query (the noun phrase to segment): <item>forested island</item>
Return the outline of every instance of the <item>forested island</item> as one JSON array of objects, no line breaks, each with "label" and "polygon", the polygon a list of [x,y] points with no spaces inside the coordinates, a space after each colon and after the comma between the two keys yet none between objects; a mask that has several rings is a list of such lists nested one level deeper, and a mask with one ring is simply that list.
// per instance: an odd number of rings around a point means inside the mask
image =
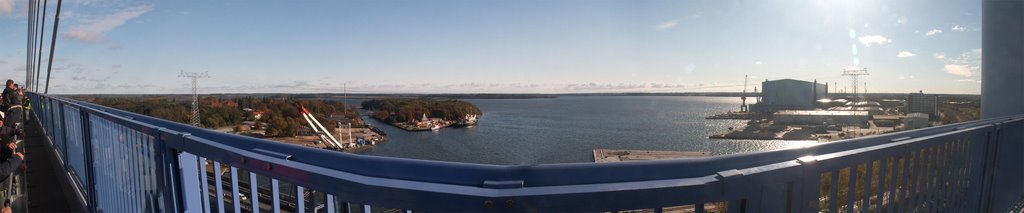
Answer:
[{"label": "forested island", "polygon": [[448,99],[446,100],[441,100],[425,98],[390,98],[388,99],[375,99],[363,101],[361,104],[362,108],[372,111],[371,117],[399,127],[409,131],[435,130],[450,126],[469,126],[474,125],[483,114],[479,108],[473,104],[465,101]]},{"label": "forested island", "polygon": [[[200,126],[213,129],[224,128],[232,128],[236,132],[246,132],[250,135],[268,137],[291,137],[304,134],[304,129],[308,125],[301,115],[295,104],[299,103],[305,106],[327,129],[332,130],[338,127],[338,122],[352,123],[356,126],[362,124],[359,114],[352,106],[347,106],[341,102],[330,100],[304,100],[262,97],[236,97],[232,98],[204,97],[199,100],[200,112]],[[98,104],[145,115],[187,124],[191,122],[191,100],[174,96],[130,96],[114,97],[92,96],[74,96],[74,98]]]}]

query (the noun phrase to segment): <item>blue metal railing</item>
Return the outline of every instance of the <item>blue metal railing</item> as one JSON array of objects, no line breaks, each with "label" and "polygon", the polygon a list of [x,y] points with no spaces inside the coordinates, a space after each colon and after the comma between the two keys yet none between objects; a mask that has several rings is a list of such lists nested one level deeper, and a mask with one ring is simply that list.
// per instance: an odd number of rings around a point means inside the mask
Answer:
[{"label": "blue metal railing", "polygon": [[743,212],[932,211],[1006,211],[1024,200],[1024,153],[1024,116],[978,121],[822,144],[801,148],[690,159],[595,164],[591,163],[507,166],[444,162],[357,155],[317,149],[216,132],[57,96],[28,94],[34,104],[33,114],[39,121],[86,208],[93,211],[114,212],[160,211],[165,212],[231,212],[286,211],[294,212],[503,211],[540,211]]}]

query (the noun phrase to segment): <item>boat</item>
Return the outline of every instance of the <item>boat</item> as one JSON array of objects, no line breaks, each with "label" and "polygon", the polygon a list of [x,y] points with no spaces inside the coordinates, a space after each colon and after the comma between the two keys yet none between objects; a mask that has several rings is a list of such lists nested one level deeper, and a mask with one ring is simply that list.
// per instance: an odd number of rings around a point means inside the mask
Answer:
[{"label": "boat", "polygon": [[460,119],[452,125],[462,127],[469,127],[475,125],[478,121],[479,115],[471,114],[473,115],[467,115],[462,119]]},{"label": "boat", "polygon": [[433,131],[438,131],[441,127],[441,125],[433,124],[432,123],[430,129]]}]

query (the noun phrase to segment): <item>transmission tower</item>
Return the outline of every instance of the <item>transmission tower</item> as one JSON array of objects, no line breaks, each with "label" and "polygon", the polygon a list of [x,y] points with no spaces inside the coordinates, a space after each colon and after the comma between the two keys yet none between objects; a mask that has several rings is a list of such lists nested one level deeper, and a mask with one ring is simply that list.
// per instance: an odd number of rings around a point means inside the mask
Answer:
[{"label": "transmission tower", "polygon": [[192,114],[191,125],[199,127],[200,123],[199,108],[198,101],[197,84],[199,78],[210,78],[207,72],[200,73],[196,72],[189,72],[181,71],[178,77],[191,78],[192,86]]},{"label": "transmission tower", "polygon": [[868,71],[867,73],[867,68],[858,69],[850,67],[849,68],[845,68],[842,75],[845,76],[850,76],[852,81],[853,96],[857,98],[859,76],[865,75],[869,75]]}]

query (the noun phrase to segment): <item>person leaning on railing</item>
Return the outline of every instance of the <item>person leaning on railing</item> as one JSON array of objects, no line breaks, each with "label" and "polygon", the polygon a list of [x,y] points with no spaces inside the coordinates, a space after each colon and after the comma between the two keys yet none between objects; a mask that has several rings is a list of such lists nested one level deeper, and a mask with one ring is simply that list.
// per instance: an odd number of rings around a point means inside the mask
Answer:
[{"label": "person leaning on railing", "polygon": [[0,142],[6,145],[0,147],[0,165],[0,179],[5,178],[16,171],[21,166],[24,159],[25,158],[23,153],[17,152],[18,145],[15,140],[14,136],[18,135],[19,136],[24,135],[21,131],[12,127],[4,125],[4,121],[0,120]]},{"label": "person leaning on railing", "polygon": [[[2,146],[0,146],[0,159],[5,159],[10,162],[11,156],[15,155],[19,155],[24,161],[25,155],[17,153],[17,142],[13,136],[24,136],[26,133],[19,129],[5,125],[4,119],[0,119],[0,144],[5,144]],[[4,177],[13,172],[13,169],[7,170],[9,169],[0,164],[0,180]],[[14,165],[14,169],[22,163],[19,162]]]},{"label": "person leaning on railing", "polygon": [[[18,145],[15,140],[14,135],[22,135],[20,130],[7,126],[3,126],[3,119],[0,119],[0,142],[7,144],[0,149],[0,153],[4,156],[0,162],[0,179],[5,180],[11,178],[16,171],[23,166],[23,162],[25,158],[24,154],[17,152]],[[0,213],[7,213],[12,212],[11,207],[10,200],[5,198],[4,201],[4,205],[2,209],[0,209]],[[12,190],[9,185],[7,190]]]}]

